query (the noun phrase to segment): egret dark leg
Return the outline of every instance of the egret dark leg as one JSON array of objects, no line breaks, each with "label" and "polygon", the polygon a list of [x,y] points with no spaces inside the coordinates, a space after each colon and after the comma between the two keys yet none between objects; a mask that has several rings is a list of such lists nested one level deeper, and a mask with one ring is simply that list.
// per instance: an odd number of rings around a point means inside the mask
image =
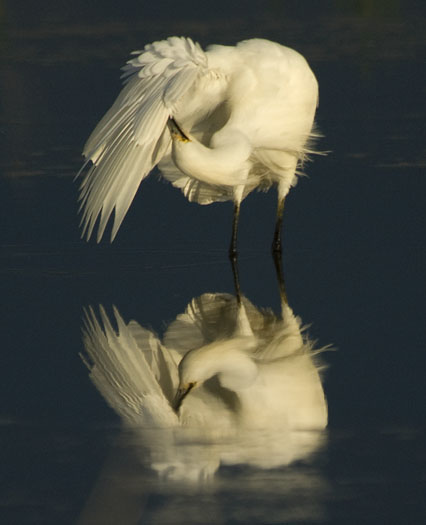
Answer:
[{"label": "egret dark leg", "polygon": [[237,242],[238,228],[240,209],[240,202],[234,202],[234,211],[233,220],[232,233],[231,242],[229,250],[229,255],[231,260],[236,259],[237,255]]},{"label": "egret dark leg", "polygon": [[239,278],[238,261],[236,254],[234,257],[231,257],[231,261],[232,269],[233,274],[234,286],[237,302],[240,306],[241,302],[241,295]]},{"label": "egret dark leg", "polygon": [[285,304],[288,305],[288,303],[286,291],[283,271],[282,260],[282,255],[281,250],[273,251],[273,256],[276,273],[279,289],[281,304]]},{"label": "egret dark leg", "polygon": [[279,198],[278,203],[276,216],[275,229],[273,241],[272,246],[272,251],[274,255],[281,252],[281,235],[283,215],[284,209],[285,197]]}]

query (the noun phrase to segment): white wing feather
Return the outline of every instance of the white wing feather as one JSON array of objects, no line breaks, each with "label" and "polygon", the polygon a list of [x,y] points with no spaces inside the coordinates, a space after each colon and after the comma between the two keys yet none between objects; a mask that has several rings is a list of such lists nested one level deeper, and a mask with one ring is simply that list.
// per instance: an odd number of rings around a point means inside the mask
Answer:
[{"label": "white wing feather", "polygon": [[124,69],[125,86],[113,105],[99,123],[87,141],[83,153],[87,159],[85,167],[90,160],[93,164],[86,174],[80,188],[82,236],[90,239],[99,215],[100,217],[97,235],[97,242],[101,240],[109,218],[115,208],[115,213],[111,236],[113,240],[135,195],[140,183],[161,159],[169,149],[171,140],[166,125],[168,119],[178,102],[190,89],[201,75],[208,71],[206,56],[198,44],[194,44],[189,38],[172,37],[166,40],[147,45],[142,52],[133,52],[138,56],[128,61]]},{"label": "white wing feather", "polygon": [[178,424],[178,419],[170,404],[172,393],[177,385],[177,366],[173,358],[154,336],[148,337],[143,334],[144,330],[134,322],[126,325],[117,310],[113,308],[118,330],[118,334],[113,328],[104,309],[100,307],[101,324],[98,320],[92,308],[85,312],[83,342],[91,363],[86,363],[90,370],[90,378],[110,406],[128,425],[137,426],[171,427]]}]

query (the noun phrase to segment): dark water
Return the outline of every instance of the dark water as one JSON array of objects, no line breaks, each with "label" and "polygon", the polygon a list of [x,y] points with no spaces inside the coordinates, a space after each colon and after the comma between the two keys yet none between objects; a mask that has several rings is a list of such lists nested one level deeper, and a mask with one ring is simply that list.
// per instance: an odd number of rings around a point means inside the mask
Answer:
[{"label": "dark water", "polygon": [[[424,523],[426,493],[425,272],[426,164],[424,124],[426,111],[424,66],[426,9],[422,3],[393,1],[313,2],[246,2],[243,9],[220,1],[209,7],[189,2],[159,2],[155,6],[134,2],[34,2],[19,0],[0,5],[1,283],[3,339],[1,354],[0,408],[1,466],[0,522],[5,524],[80,523]],[[80,359],[82,307],[92,304],[116,305],[125,321],[133,319],[161,334],[192,299],[206,293],[235,293],[227,249],[232,209],[228,203],[202,207],[188,203],[180,193],[154,176],[143,183],[114,244],[87,244],[79,239],[74,176],[81,163],[80,153],[85,139],[119,90],[118,70],[131,50],[171,34],[186,34],[203,43],[229,43],[258,35],[296,48],[307,57],[320,82],[320,104],[317,121],[324,135],[319,147],[332,153],[315,159],[288,198],[285,217],[284,267],[289,303],[321,347],[330,343],[338,350],[323,355],[328,366],[323,383],[329,407],[329,424],[324,443],[311,458],[275,469],[223,465],[209,484],[161,483],[122,441],[120,422],[93,386]],[[252,194],[244,203],[241,216],[239,263],[242,293],[256,306],[279,310],[279,296],[269,248],[274,220],[275,194]]]}]

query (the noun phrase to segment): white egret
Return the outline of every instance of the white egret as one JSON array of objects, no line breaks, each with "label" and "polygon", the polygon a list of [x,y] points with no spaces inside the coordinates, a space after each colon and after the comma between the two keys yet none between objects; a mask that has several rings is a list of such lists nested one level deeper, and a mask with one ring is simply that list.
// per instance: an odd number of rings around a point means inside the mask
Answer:
[{"label": "white egret", "polygon": [[273,185],[277,185],[278,201],[273,247],[276,252],[281,247],[280,234],[285,197],[297,179],[298,168],[311,150],[310,142],[318,98],[318,85],[315,77],[303,56],[288,47],[263,39],[246,40],[234,46],[211,45],[205,52],[189,38],[170,37],[166,40],[149,44],[141,51],[134,51],[134,56],[124,67],[125,86],[112,106],[90,135],[83,152],[87,160],[82,169],[91,161],[92,165],[85,175],[80,188],[82,235],[90,239],[98,219],[97,242],[101,240],[110,216],[115,211],[110,241],[114,239],[141,182],[158,163],[163,176],[183,192],[188,199],[203,204],[231,200],[235,205],[230,253],[236,254],[238,220],[241,201],[255,188],[266,190]]},{"label": "white egret", "polygon": [[226,294],[205,294],[190,303],[185,311],[169,326],[162,342],[151,332],[134,321],[126,324],[115,308],[114,313],[118,331],[113,328],[104,310],[100,310],[101,324],[92,309],[87,312],[85,321],[84,344],[90,360],[90,377],[110,406],[119,414],[126,426],[134,429],[140,441],[150,450],[151,468],[168,477],[197,479],[211,477],[220,465],[242,463],[268,468],[284,465],[308,455],[321,444],[321,432],[327,424],[327,407],[313,345],[301,332],[301,322],[284,302],[281,320],[269,311],[258,310],[244,296],[239,299]]}]

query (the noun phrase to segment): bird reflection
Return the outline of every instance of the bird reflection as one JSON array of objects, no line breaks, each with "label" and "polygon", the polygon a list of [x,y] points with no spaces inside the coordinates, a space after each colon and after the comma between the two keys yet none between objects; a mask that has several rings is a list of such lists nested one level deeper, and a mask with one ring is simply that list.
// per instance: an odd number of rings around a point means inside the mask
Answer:
[{"label": "bird reflection", "polygon": [[281,278],[281,313],[276,316],[271,310],[258,308],[239,292],[235,296],[223,293],[207,293],[193,299],[184,310],[168,327],[162,339],[135,321],[125,322],[115,306],[111,318],[103,307],[86,309],[83,336],[85,352],[84,360],[90,370],[90,378],[109,405],[121,418],[127,430],[123,435],[134,446],[141,461],[164,479],[196,481],[213,477],[220,465],[243,464],[265,469],[286,465],[309,456],[321,445],[327,421],[327,406],[321,380],[320,349],[316,349],[304,330],[301,321],[287,303],[283,283]]}]

